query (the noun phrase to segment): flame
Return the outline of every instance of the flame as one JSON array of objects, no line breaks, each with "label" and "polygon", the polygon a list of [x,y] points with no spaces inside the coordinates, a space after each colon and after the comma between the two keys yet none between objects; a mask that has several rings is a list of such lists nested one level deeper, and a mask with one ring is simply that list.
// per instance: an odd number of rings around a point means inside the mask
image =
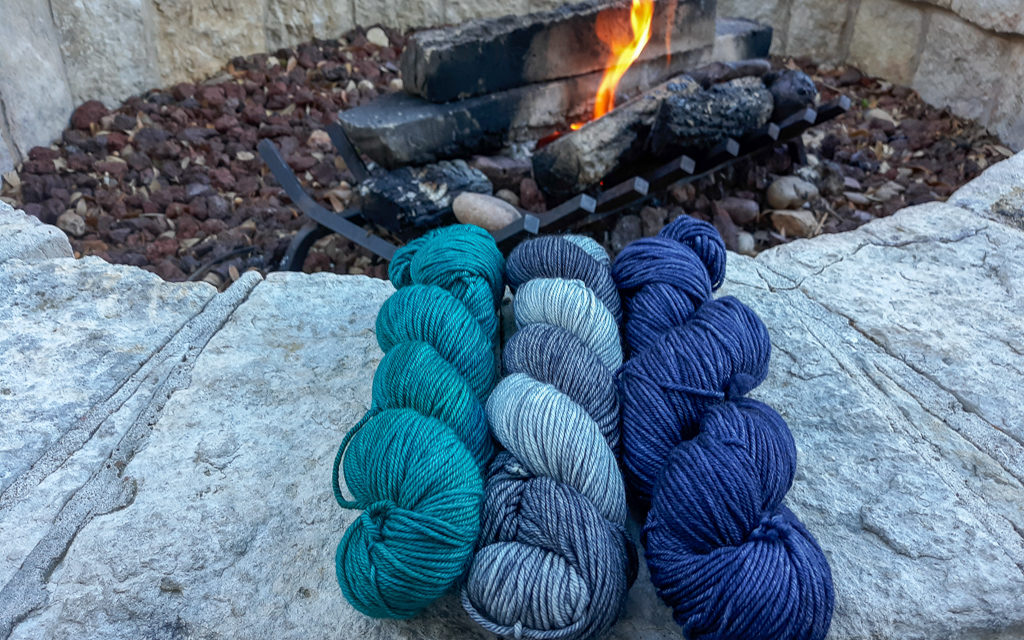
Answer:
[{"label": "flame", "polygon": [[[596,120],[615,108],[616,90],[622,78],[631,65],[638,59],[651,37],[654,9],[654,0],[632,0],[630,15],[631,34],[626,41],[621,31],[621,22],[612,22],[613,12],[604,12],[598,15],[596,29],[599,38],[611,48],[612,54],[606,67],[595,100],[595,107],[591,120]],[[556,132],[538,142],[538,149],[561,136],[564,132]],[[569,124],[570,131],[577,131],[585,125],[586,121]],[[669,36],[666,34],[666,50],[669,50]]]},{"label": "flame", "polygon": [[632,39],[626,44],[611,42],[612,58],[606,69],[597,93],[593,119],[599,118],[615,107],[615,93],[618,85],[627,70],[637,59],[650,39],[654,8],[653,0],[632,0],[630,15],[630,23],[632,31]]}]

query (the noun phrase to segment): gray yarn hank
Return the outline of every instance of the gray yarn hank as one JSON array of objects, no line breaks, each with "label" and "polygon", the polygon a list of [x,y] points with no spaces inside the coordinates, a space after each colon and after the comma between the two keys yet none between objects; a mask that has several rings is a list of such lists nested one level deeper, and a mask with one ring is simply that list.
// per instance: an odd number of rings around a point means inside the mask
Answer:
[{"label": "gray yarn hank", "polygon": [[627,515],[624,485],[616,458],[619,446],[618,401],[613,372],[623,362],[617,323],[618,299],[608,300],[609,261],[602,247],[587,237],[547,237],[525,242],[514,251],[506,264],[516,293],[514,308],[519,331],[505,344],[504,361],[507,377],[493,390],[486,407],[492,433],[505,449],[492,463],[486,488],[481,537],[461,599],[470,616],[488,630],[502,636],[535,640],[573,640],[596,637],[607,631],[619,616],[637,568],[636,550],[624,529]]}]

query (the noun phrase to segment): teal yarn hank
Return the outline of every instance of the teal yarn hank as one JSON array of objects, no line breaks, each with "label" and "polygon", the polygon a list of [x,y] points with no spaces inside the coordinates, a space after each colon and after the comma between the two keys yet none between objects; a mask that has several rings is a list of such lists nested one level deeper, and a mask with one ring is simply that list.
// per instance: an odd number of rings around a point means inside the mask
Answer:
[{"label": "teal yarn hank", "polygon": [[508,257],[508,280],[515,291],[514,310],[518,331],[508,340],[503,354],[506,376],[493,391],[485,407],[493,435],[506,450],[498,454],[488,473],[480,545],[462,592],[463,608],[486,630],[507,637],[535,640],[581,640],[602,635],[618,618],[637,567],[635,549],[625,530],[627,512],[625,485],[615,456],[619,446],[618,406],[613,373],[623,362],[617,322],[622,309],[611,277],[608,256],[594,240],[576,236],[544,237],[524,242]]},{"label": "teal yarn hank", "polygon": [[[376,336],[384,355],[374,375],[371,408],[344,438],[335,459],[332,480],[333,494],[341,507],[363,511],[347,529],[338,546],[335,561],[338,583],[346,599],[358,610],[371,617],[410,618],[447,592],[465,573],[480,531],[480,510],[484,495],[482,474],[494,453],[483,404],[497,380],[498,305],[504,289],[504,260],[491,235],[476,227],[461,225],[434,230],[397,251],[388,273],[397,290],[383,305],[376,320]],[[351,500],[344,496],[339,479],[342,472]]]}]

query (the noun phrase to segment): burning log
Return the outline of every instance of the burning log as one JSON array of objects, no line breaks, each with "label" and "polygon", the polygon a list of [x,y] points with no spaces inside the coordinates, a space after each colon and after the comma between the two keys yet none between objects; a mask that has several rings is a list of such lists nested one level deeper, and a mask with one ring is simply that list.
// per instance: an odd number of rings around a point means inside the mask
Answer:
[{"label": "burning log", "polygon": [[773,113],[773,96],[758,77],[734,80],[713,86],[706,90],[691,92],[675,92],[662,101],[649,137],[649,149],[657,157],[676,155],[688,149],[701,149],[711,147],[728,138],[740,138],[766,124]]},{"label": "burning log", "polygon": [[[385,95],[369,104],[339,112],[338,119],[352,143],[364,154],[385,167],[393,168],[409,164],[424,164],[444,159],[497,150],[507,143],[535,140],[565,128],[567,124],[591,117],[603,72],[594,72],[582,76],[534,84],[448,103],[438,104],[404,93]],[[706,46],[679,55],[635,63],[619,84],[619,94],[630,95],[707,62],[712,47]],[[749,21],[726,19],[719,21],[714,50],[726,52],[720,61],[736,60],[727,56],[760,57],[768,55],[771,29]]]},{"label": "burning log", "polygon": [[599,119],[589,122],[578,130],[561,136],[533,155],[534,176],[541,188],[549,195],[559,198],[565,198],[596,185],[618,166],[636,157],[644,148],[650,131],[662,101],[674,93],[685,94],[700,91],[700,86],[688,78],[682,77],[661,85],[623,104]]},{"label": "burning log", "polygon": [[[406,90],[435,102],[446,102],[534,83],[582,75],[603,69],[615,53],[615,40],[630,31],[630,0],[590,0],[582,3],[522,16],[512,15],[494,19],[475,20],[460,25],[417,32],[409,39],[400,64]],[[654,5],[650,41],[638,61],[652,61],[705,47],[713,41],[715,32],[715,4],[700,0],[649,0]]]},{"label": "burning log", "polygon": [[360,183],[357,188],[360,209],[367,219],[394,232],[416,228],[422,229],[440,225],[452,212],[452,203],[456,196],[463,192],[491,194],[492,186],[484,174],[470,167],[462,160],[441,162],[421,167],[406,167],[374,176]]},{"label": "burning log", "polygon": [[772,96],[757,77],[739,79],[705,89],[688,76],[681,76],[623,104],[603,117],[588,123],[578,130],[561,136],[536,153],[533,158],[535,179],[545,192],[555,197],[564,197],[584,191],[598,184],[618,168],[630,164],[649,152],[657,156],[680,153],[686,150],[708,148],[730,137],[738,138],[766,124],[773,110]]}]

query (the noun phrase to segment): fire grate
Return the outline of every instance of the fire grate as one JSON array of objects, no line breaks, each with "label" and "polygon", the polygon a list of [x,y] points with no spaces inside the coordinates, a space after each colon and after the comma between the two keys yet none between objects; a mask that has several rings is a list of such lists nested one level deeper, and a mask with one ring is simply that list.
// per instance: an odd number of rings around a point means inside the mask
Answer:
[{"label": "fire grate", "polygon": [[[787,145],[796,162],[802,164],[806,161],[800,136],[807,130],[839,116],[850,109],[849,97],[843,96],[817,108],[806,108],[777,123],[770,123],[740,139],[728,138],[716,146],[703,152],[680,156],[659,166],[641,167],[635,174],[609,188],[576,195],[544,213],[521,211],[520,219],[491,234],[505,253],[526,236],[561,230],[573,223],[589,224],[647,202],[652,192],[675,184],[686,184],[720,171],[736,162],[759,154],[782,144]],[[294,237],[280,265],[281,270],[300,271],[309,249],[319,239],[331,233],[336,233],[389,261],[398,247],[367,228],[373,225],[359,209],[353,208],[337,213],[324,208],[307,193],[274,144],[267,138],[258,144],[260,155],[287,195],[309,220]],[[371,174],[340,125],[335,122],[327,127],[330,139],[358,183],[368,179]]]}]

